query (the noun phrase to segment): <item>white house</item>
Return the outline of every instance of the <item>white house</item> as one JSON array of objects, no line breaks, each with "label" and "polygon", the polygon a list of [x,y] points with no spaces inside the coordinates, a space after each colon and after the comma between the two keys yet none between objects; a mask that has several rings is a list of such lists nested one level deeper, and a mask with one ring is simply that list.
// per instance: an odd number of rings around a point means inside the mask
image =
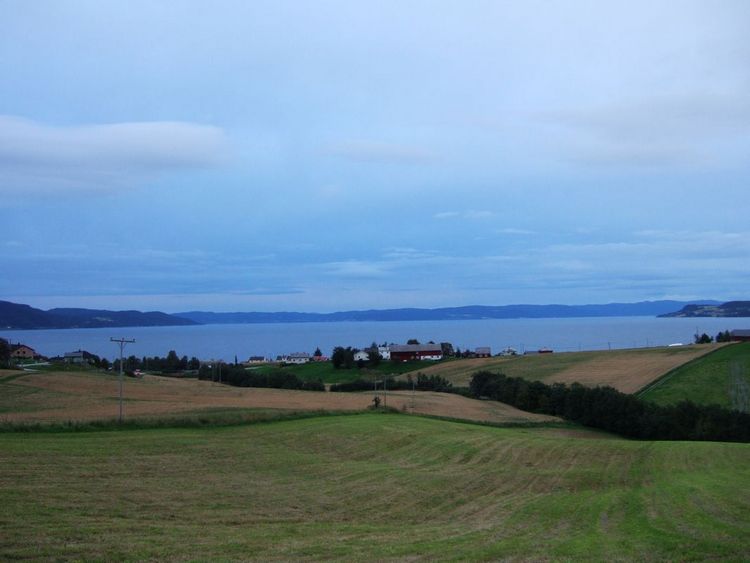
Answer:
[{"label": "white house", "polygon": [[380,355],[383,360],[390,360],[391,356],[390,347],[386,346],[378,346],[378,351]]},{"label": "white house", "polygon": [[296,353],[292,353],[286,356],[282,356],[281,359],[282,362],[292,364],[303,364],[307,363],[311,361],[311,357],[309,353],[303,352],[298,352]]},{"label": "white house", "polygon": [[369,360],[369,353],[366,351],[362,350],[357,352],[356,352],[353,357],[354,361],[357,362],[361,361],[365,361],[365,362]]}]

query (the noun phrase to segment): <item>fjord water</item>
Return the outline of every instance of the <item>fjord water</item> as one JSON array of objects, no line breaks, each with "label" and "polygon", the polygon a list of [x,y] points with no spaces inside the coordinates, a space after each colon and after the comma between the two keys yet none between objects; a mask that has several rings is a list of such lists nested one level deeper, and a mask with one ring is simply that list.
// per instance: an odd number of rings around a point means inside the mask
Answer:
[{"label": "fjord water", "polygon": [[750,329],[750,318],[666,318],[644,317],[606,317],[599,318],[498,319],[446,321],[354,322],[247,324],[225,324],[169,327],[134,327],[107,329],[85,329],[0,331],[0,337],[31,346],[43,355],[53,356],[80,349],[111,359],[120,353],[109,337],[135,338],[136,342],[126,347],[126,355],[147,356],[164,356],[172,349],[179,355],[195,356],[201,359],[245,360],[250,356],[275,357],[280,354],[302,351],[312,353],[318,346],[324,354],[330,354],[334,346],[367,347],[373,342],[404,343],[413,337],[422,342],[450,342],[461,349],[491,346],[493,355],[510,346],[520,352],[549,348],[556,352],[650,347],[692,343],[694,334],[704,332],[712,336],[723,330]]}]

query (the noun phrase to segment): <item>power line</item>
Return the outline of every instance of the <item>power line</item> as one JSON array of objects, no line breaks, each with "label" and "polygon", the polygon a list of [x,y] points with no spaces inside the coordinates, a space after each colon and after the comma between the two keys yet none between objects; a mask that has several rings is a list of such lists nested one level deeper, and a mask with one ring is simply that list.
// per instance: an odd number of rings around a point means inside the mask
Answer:
[{"label": "power line", "polygon": [[135,343],[135,339],[128,339],[122,338],[118,339],[110,337],[110,341],[118,343],[120,348],[119,378],[119,423],[123,423],[123,352],[124,346],[128,343]]}]

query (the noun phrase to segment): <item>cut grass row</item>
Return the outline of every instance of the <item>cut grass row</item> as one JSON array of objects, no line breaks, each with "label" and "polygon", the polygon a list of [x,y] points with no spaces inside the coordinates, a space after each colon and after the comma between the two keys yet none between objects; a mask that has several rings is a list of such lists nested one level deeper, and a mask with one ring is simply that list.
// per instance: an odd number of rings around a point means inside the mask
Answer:
[{"label": "cut grass row", "polygon": [[161,429],[113,432],[0,434],[0,551],[5,559],[235,559],[264,560],[336,559],[340,560],[383,559],[664,560],[746,559],[750,554],[750,497],[740,493],[750,486],[750,446],[742,444],[637,442],[563,429],[499,429],[404,416],[371,414],[294,420],[261,425],[203,429]]}]

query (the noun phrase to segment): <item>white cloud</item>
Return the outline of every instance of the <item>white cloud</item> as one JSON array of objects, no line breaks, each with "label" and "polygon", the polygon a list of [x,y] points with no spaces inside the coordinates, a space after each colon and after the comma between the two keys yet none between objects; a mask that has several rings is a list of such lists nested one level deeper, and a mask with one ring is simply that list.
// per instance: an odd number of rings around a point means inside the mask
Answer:
[{"label": "white cloud", "polygon": [[137,122],[61,127],[50,126],[12,116],[0,116],[0,193],[16,193],[76,191],[108,191],[163,171],[178,170],[207,167],[219,164],[226,155],[226,141],[223,131],[217,127],[181,122]]},{"label": "white cloud", "polygon": [[529,230],[525,229],[513,228],[504,228],[497,231],[500,234],[513,235],[517,235],[521,236],[526,235],[532,235],[536,232]]}]

